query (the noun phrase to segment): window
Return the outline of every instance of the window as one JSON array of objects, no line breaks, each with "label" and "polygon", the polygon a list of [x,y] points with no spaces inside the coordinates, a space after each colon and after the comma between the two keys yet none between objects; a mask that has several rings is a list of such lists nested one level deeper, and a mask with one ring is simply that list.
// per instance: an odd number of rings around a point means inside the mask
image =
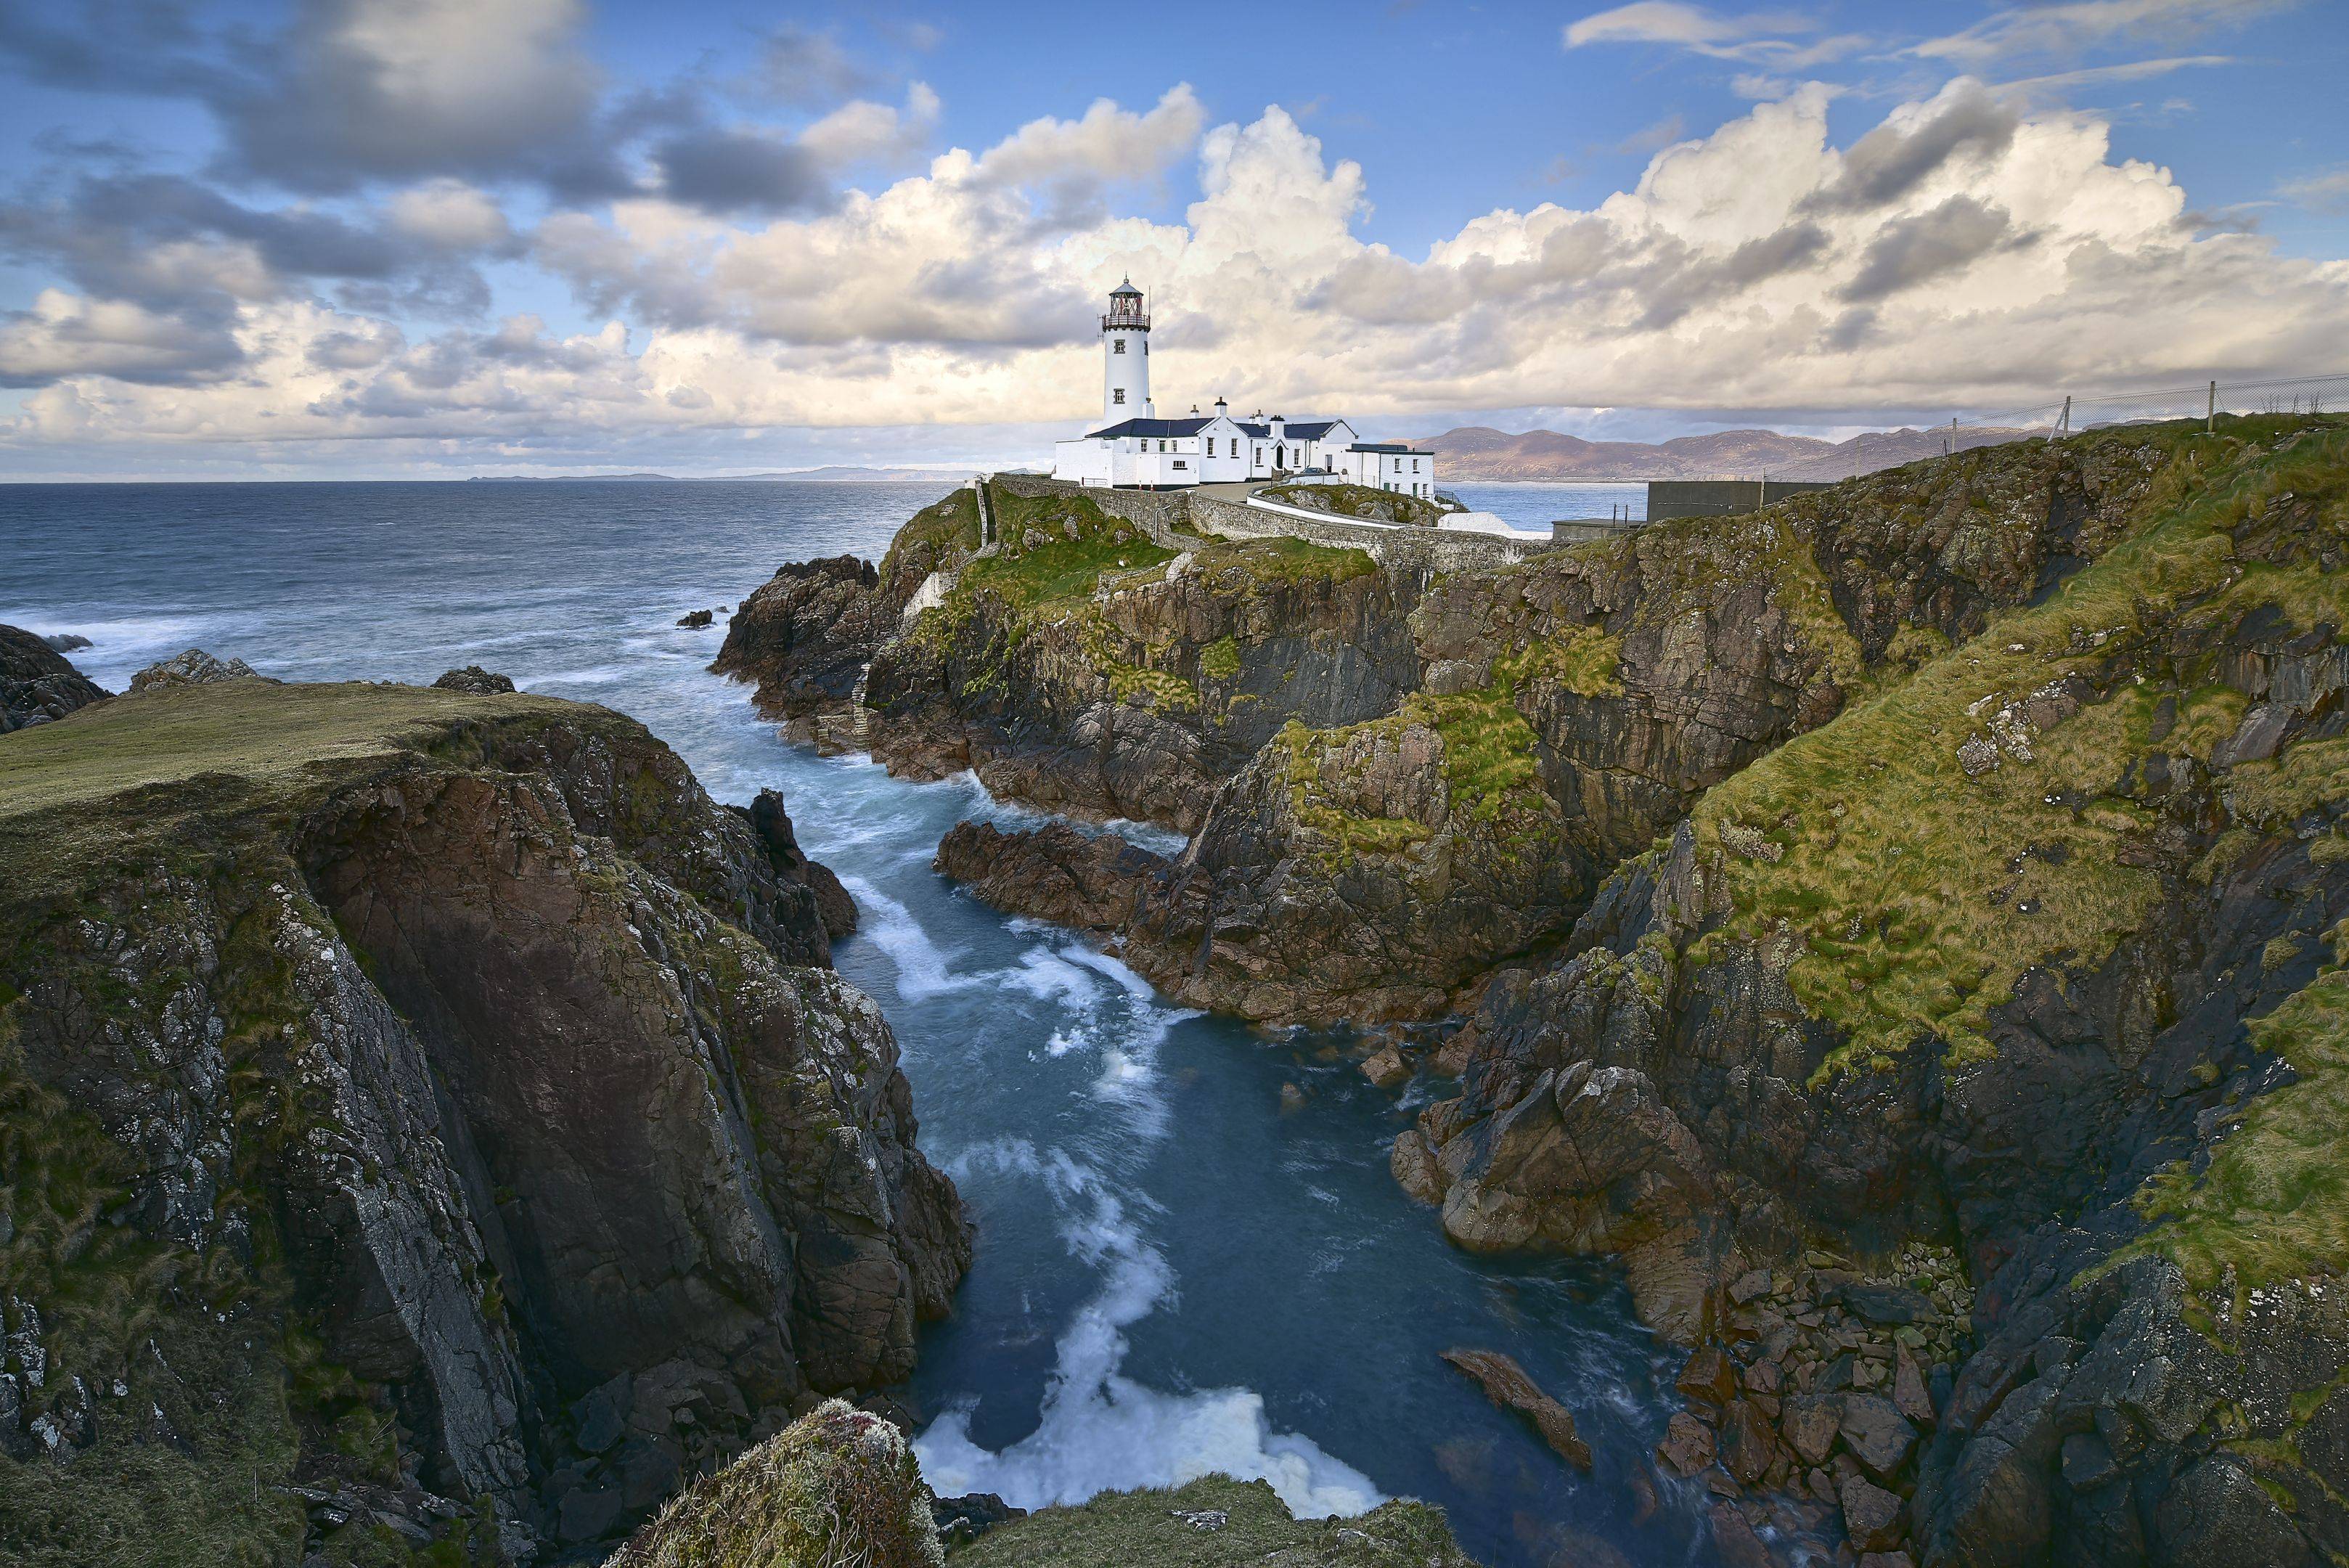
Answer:
[{"label": "window", "polygon": [[1413,472],[1416,473],[1420,472],[1420,460],[1416,459],[1413,460],[1412,469]]},{"label": "window", "polygon": [[1126,397],[1125,389],[1120,388],[1112,389],[1112,402],[1116,405],[1125,404]]},{"label": "window", "polygon": [[1164,440],[1159,440],[1157,450],[1162,453],[1165,452],[1169,450],[1167,441]]},{"label": "window", "polygon": [[1185,470],[1187,466],[1185,461],[1178,458],[1172,462],[1171,467],[1174,470]]},{"label": "window", "polygon": [[1116,337],[1112,340],[1112,354],[1123,355],[1126,352],[1126,343],[1123,337]]}]

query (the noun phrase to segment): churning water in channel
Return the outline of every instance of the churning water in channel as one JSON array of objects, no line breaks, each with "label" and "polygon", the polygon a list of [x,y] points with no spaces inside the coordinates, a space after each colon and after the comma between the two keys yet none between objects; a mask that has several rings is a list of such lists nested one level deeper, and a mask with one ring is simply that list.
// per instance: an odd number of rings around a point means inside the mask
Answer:
[{"label": "churning water in channel", "polygon": [[[675,628],[684,610],[735,604],[782,561],[850,551],[877,559],[896,526],[945,486],[588,483],[0,486],[0,621],[92,638],[78,662],[112,690],[145,663],[195,645],[285,679],[429,679],[477,661],[536,691],[605,703],[635,715],[678,749],[720,799],[781,788],[807,849],[839,870],[863,908],[862,930],[837,953],[841,970],[880,1001],[900,1040],[929,1156],[953,1173],[979,1226],[976,1262],[950,1321],[929,1328],[908,1399],[931,1419],[916,1446],[938,1490],[990,1490],[1027,1506],[1219,1470],[1268,1479],[1299,1514],[1351,1513],[1402,1493],[1443,1502],[1464,1546],[1488,1563],[1541,1565],[1572,1545],[1575,1563],[1709,1562],[1696,1492],[1669,1486],[1651,1508],[1633,1484],[1670,1409],[1670,1357],[1632,1321],[1626,1294],[1604,1269],[1550,1261],[1476,1261],[1452,1249],[1386,1174],[1386,1145],[1429,1095],[1373,1090],[1328,1036],[1274,1037],[1172,1006],[1123,967],[1060,930],[1003,918],[951,889],[928,869],[937,838],[964,815],[1022,819],[968,782],[919,786],[786,746],[750,712],[746,690],[704,672],[721,633]],[[1598,1461],[1578,1476],[1437,1357],[1454,1345],[1506,1350],[1575,1412]],[[1522,521],[1576,514],[1568,488],[1512,485],[1463,498]],[[1284,1114],[1284,1084],[1306,1097]]]}]

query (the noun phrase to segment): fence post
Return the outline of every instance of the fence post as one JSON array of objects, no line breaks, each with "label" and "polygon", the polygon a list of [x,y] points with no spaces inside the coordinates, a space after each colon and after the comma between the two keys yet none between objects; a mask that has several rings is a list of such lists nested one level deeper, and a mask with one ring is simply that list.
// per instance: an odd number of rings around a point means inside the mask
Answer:
[{"label": "fence post", "polygon": [[2215,433],[2215,410],[2217,383],[2214,379],[2209,385],[2209,396],[2206,418],[2206,433]]}]

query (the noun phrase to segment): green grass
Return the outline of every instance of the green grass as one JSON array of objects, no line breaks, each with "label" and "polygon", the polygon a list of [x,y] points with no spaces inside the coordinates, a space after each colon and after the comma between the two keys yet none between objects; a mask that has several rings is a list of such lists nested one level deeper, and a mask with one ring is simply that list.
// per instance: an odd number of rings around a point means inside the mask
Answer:
[{"label": "green grass", "polygon": [[[1701,962],[1724,943],[1791,933],[1803,947],[1788,978],[1806,1011],[1839,1027],[1847,1043],[1821,1071],[1885,1059],[1921,1036],[1938,1036],[1960,1063],[1988,1054],[1987,1010],[2009,999],[2023,971],[2044,961],[2091,968],[2145,921],[2161,889],[2144,860],[2155,814],[2121,792],[2129,761],[2154,751],[2204,758],[2241,716],[2242,700],[2208,678],[2176,692],[2119,674],[2140,648],[2166,651],[2177,627],[2197,608],[2236,595],[2229,614],[2246,608],[2230,531],[2283,495],[2321,496],[2333,515],[2349,507],[2349,430],[2335,428],[2302,441],[2280,457],[2225,438],[2181,440],[2169,468],[2150,488],[2134,531],[2041,606],[1997,616],[1982,635],[1761,760],[1708,794],[1693,815],[1702,848],[1720,851],[1733,915],[1694,950]],[[1957,760],[1961,744],[1989,731],[1995,708],[2074,673],[2116,692],[2030,738],[2031,761],[2008,753],[1990,774],[1969,779]],[[2292,756],[2244,787],[2288,797],[2337,787],[2337,761],[2329,754]],[[2158,742],[2151,732],[2161,696],[2178,703],[2178,722]],[[1749,852],[1755,835],[1776,849],[1775,859]]]},{"label": "green grass", "polygon": [[1209,679],[1220,681],[1227,681],[1236,678],[1239,672],[1241,664],[1238,644],[1235,637],[1228,634],[1201,649],[1198,664],[1201,674]]},{"label": "green grass", "polygon": [[[1209,1475],[1177,1488],[1102,1493],[1081,1506],[1045,1510],[997,1528],[952,1555],[954,1568],[1474,1568],[1454,1542],[1441,1511],[1410,1500],[1392,1501],[1361,1518],[1327,1521],[1294,1520],[1267,1483]],[[1216,1528],[1203,1529],[1184,1515],[1223,1515]]]},{"label": "green grass", "polygon": [[710,1476],[696,1480],[671,1500],[656,1521],[611,1559],[609,1568],[822,1568],[831,1563],[872,1568],[935,1568],[943,1562],[917,1466],[895,1428],[834,1398]]},{"label": "green grass", "polygon": [[81,710],[63,721],[18,732],[0,747],[0,843],[18,894],[55,893],[82,881],[90,867],[159,846],[173,851],[190,847],[180,830],[207,815],[285,805],[347,763],[429,748],[468,722],[532,722],[564,717],[624,722],[600,710],[519,694],[485,696],[417,687],[357,683],[285,685],[242,680],[119,698]]},{"label": "green grass", "polygon": [[[2349,1265],[2349,969],[2337,962],[2324,967],[2312,982],[2248,1026],[2255,1049],[2284,1059],[2296,1079],[2244,1104],[2239,1125],[2211,1146],[2207,1167],[2198,1174],[2188,1161],[2176,1162],[2151,1178],[2134,1200],[2150,1229],[2115,1254],[2110,1263],[2153,1252],[2174,1260],[2199,1291],[2218,1285],[2230,1269],[2237,1292],[2321,1275],[2338,1278]],[[2349,956],[2349,924],[2333,932],[2336,956]]]},{"label": "green grass", "polygon": [[974,488],[966,486],[914,516],[899,529],[879,570],[885,581],[902,566],[914,566],[926,572],[974,554],[982,546],[982,528]]},{"label": "green grass", "polygon": [[1307,510],[1325,512],[1335,517],[1390,522],[1419,525],[1433,525],[1444,514],[1444,510],[1426,500],[1378,488],[1350,483],[1289,483],[1268,487],[1259,493],[1268,499]]}]

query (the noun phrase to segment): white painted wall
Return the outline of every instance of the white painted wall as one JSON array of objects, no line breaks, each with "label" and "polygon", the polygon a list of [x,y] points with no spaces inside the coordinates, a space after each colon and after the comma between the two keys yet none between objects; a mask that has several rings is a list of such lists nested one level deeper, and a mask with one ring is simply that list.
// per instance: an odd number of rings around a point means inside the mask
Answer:
[{"label": "white painted wall", "polygon": [[1150,417],[1148,329],[1138,326],[1114,326],[1102,328],[1102,348],[1104,369],[1103,424],[1112,424],[1130,419]]}]

